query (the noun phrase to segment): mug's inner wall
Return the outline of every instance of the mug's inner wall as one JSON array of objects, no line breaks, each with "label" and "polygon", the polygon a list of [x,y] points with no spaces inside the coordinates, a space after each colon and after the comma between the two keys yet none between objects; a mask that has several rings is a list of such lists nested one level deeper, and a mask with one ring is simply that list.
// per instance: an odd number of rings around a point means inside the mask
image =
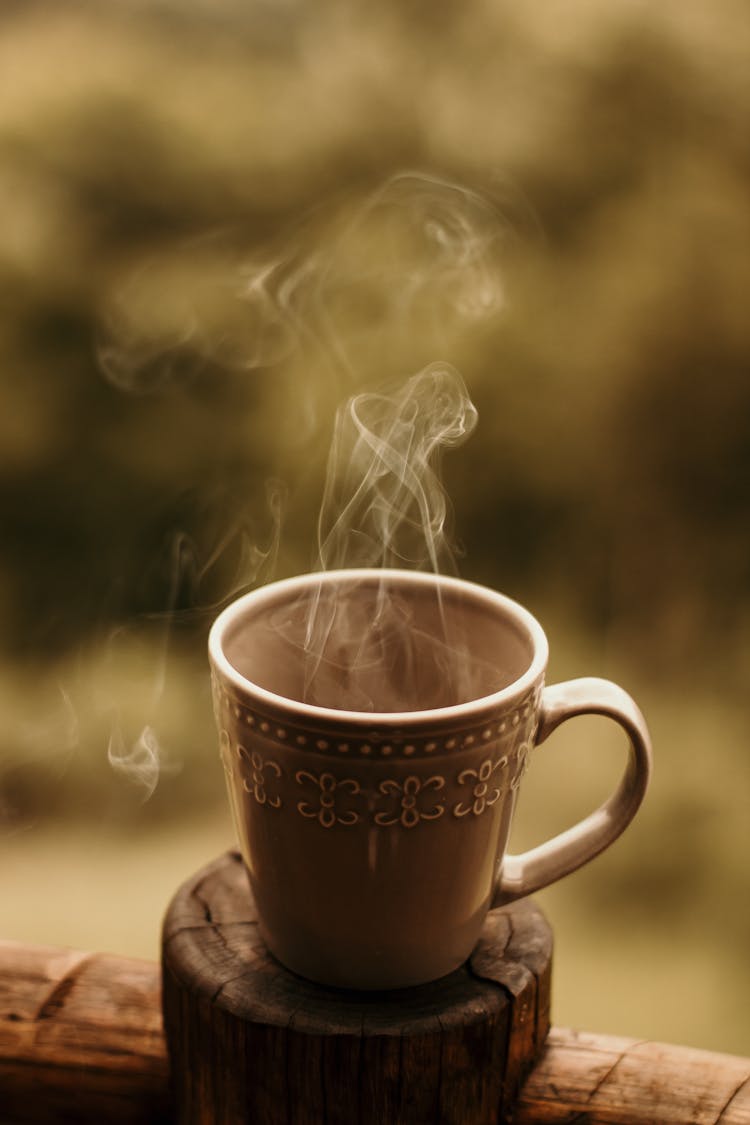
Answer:
[{"label": "mug's inner wall", "polygon": [[395,578],[332,579],[329,574],[290,598],[288,588],[249,605],[224,633],[224,654],[232,665],[245,679],[282,697],[323,707],[358,711],[387,712],[425,710],[461,704],[495,693],[518,680],[532,664],[535,644],[523,624],[499,603],[471,588],[409,582]]}]

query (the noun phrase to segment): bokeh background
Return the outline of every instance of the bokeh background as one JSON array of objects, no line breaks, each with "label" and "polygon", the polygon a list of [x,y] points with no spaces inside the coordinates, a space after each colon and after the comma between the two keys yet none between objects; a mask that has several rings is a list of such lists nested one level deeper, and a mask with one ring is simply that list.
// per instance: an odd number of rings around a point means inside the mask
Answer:
[{"label": "bokeh background", "polygon": [[[456,364],[480,413],[476,433],[444,461],[461,573],[519,598],[544,622],[551,644],[550,680],[592,673],[617,679],[638,698],[653,730],[657,768],[648,801],[626,836],[595,863],[540,896],[556,931],[555,1022],[749,1054],[748,782],[750,635],[750,377],[749,36],[742,0],[523,4],[255,0],[74,0],[64,5],[26,0],[0,12],[0,716],[0,931],[5,938],[157,956],[161,913],[177,883],[232,842],[211,720],[204,648],[209,621],[234,592],[312,566],[316,523],[336,405],[358,390],[405,377],[434,359]],[[581,719],[540,748],[528,776],[514,844],[524,847],[573,821],[609,791],[621,767],[622,742],[603,720]]]}]

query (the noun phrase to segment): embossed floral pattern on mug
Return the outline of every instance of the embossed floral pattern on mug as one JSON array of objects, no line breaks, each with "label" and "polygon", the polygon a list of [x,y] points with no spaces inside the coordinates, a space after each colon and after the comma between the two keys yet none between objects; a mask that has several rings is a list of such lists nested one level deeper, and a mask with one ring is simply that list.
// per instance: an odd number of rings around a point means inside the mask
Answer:
[{"label": "embossed floral pattern on mug", "polygon": [[230,734],[221,729],[219,742],[222,762],[229,777],[234,763],[238,771],[242,789],[259,805],[275,811],[289,802],[301,816],[329,829],[335,826],[349,827],[365,822],[383,828],[399,826],[410,830],[425,822],[436,821],[448,812],[457,818],[482,816],[505,797],[508,791],[516,791],[527,766],[530,742],[520,740],[503,755],[480,758],[470,767],[449,770],[420,777],[416,772],[401,777],[391,776],[368,785],[355,777],[328,769],[323,770],[284,768],[276,760],[240,743],[233,746]]},{"label": "embossed floral pattern on mug", "polygon": [[249,751],[242,745],[237,745],[237,755],[240,762],[240,771],[243,789],[254,798],[258,804],[263,805],[267,803],[271,808],[281,808],[281,800],[278,794],[269,793],[267,789],[268,781],[266,770],[270,773],[272,779],[278,780],[282,778],[282,769],[275,761],[262,758],[261,754],[256,750]]},{"label": "embossed floral pattern on mug", "polygon": [[351,778],[338,779],[331,773],[326,771],[317,776],[306,770],[296,771],[295,779],[299,785],[310,783],[318,788],[317,799],[317,807],[306,801],[297,802],[297,809],[304,817],[316,818],[322,827],[329,828],[336,824],[353,825],[359,822],[361,818],[355,810],[350,808],[342,809],[340,791],[348,791],[350,796],[358,796],[361,792],[359,783]]},{"label": "embossed floral pattern on mug", "polygon": [[383,795],[393,795],[397,800],[389,810],[375,813],[374,820],[377,825],[386,826],[398,823],[407,828],[413,828],[422,820],[435,820],[444,814],[444,806],[440,803],[435,803],[433,794],[426,792],[430,790],[442,790],[445,786],[445,779],[441,776],[434,775],[423,781],[419,777],[412,775],[399,782],[389,778],[379,783],[379,792]]},{"label": "embossed floral pattern on mug", "polygon": [[471,799],[468,804],[460,802],[453,807],[454,816],[461,817],[472,813],[476,816],[481,815],[487,807],[494,805],[500,798],[507,787],[490,784],[496,772],[501,769],[507,769],[508,763],[508,755],[504,755],[494,762],[489,758],[482,762],[478,769],[469,768],[460,772],[457,779],[459,785],[471,785]]}]

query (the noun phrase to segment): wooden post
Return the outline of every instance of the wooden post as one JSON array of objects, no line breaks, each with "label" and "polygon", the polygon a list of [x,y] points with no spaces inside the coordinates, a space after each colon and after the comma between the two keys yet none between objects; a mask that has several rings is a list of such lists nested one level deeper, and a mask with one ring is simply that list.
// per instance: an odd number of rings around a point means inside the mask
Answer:
[{"label": "wooden post", "polygon": [[324,988],[292,975],[269,955],[258,936],[256,913],[239,855],[229,853],[188,881],[177,893],[166,915],[163,937],[164,1010],[177,1121],[185,1125],[417,1125],[439,1121],[449,1125],[495,1125],[507,1119],[522,1082],[543,1045],[549,1026],[551,932],[542,914],[529,900],[490,914],[478,946],[467,965],[434,984],[389,993],[353,993]]},{"label": "wooden post", "polygon": [[[159,965],[112,955],[94,955],[62,949],[0,942],[0,1123],[6,1125],[146,1125],[176,1121],[168,1093],[166,1045],[161,1030]],[[630,1125],[750,1125],[750,1059],[674,1045],[583,1033],[553,1026],[539,1059],[524,1085],[513,1114],[513,1125]]]}]

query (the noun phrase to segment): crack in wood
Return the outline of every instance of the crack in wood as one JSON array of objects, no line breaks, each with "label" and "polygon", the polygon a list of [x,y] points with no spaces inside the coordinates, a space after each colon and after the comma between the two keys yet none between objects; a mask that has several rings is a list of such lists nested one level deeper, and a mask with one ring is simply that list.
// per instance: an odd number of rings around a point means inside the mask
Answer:
[{"label": "crack in wood", "polygon": [[[283,1066],[285,1078],[285,1114],[287,1125],[294,1125],[293,1116],[293,1107],[292,1100],[293,1080],[290,1053],[290,1042],[288,1036],[284,1036],[283,1041],[284,1047]],[[291,1030],[295,1016],[304,1005],[300,1004],[293,1009],[287,1022],[287,1030]]]},{"label": "crack in wood", "polygon": [[327,1084],[325,1080],[324,1059],[323,1051],[321,1048],[319,1057],[320,1067],[321,1110],[322,1116],[322,1121],[323,1125],[327,1125],[329,1120],[328,1105],[328,1093]]},{"label": "crack in wood", "polygon": [[236,956],[235,952],[223,931],[222,924],[212,922],[210,927],[226,950],[232,954],[233,958]]},{"label": "crack in wood", "polygon": [[365,1033],[365,1028],[366,1016],[363,1010],[360,1020],[360,1048],[358,1057],[357,1074],[357,1095],[358,1121],[362,1121],[364,1087],[365,1059],[365,1055],[363,1049],[363,1044]]},{"label": "crack in wood", "polygon": [[[479,982],[492,985],[504,992],[506,996],[512,1004],[514,998],[509,987],[493,977],[486,976],[477,969],[474,964],[474,957],[472,954],[465,964],[466,970],[469,976]],[[514,935],[512,918],[508,915],[508,932],[502,949],[497,955],[500,960],[505,960],[510,945]]]},{"label": "crack in wood", "polygon": [[[58,1072],[65,1074],[79,1073],[114,1078],[122,1078],[125,1069],[115,1061],[110,1065],[97,1061],[95,1056],[87,1057],[85,1061],[76,1066],[69,1063],[41,1060],[37,1056],[31,1057],[13,1056],[11,1060],[14,1070],[30,1071],[36,1078],[38,1083],[40,1075]],[[144,1078],[154,1079],[158,1087],[167,1070],[166,1059],[163,1050],[159,1050],[161,1043],[157,1044],[157,1050],[150,1052],[140,1049],[129,1050],[113,1047],[108,1042],[101,1050],[107,1057],[116,1060],[130,1060],[134,1065],[128,1067],[128,1072],[137,1076],[139,1085],[143,1086]],[[85,1121],[89,1120],[85,1113],[81,1113],[80,1120]],[[11,1125],[5,1118],[1,1118],[3,1125]],[[10,1056],[3,1056],[3,1063],[8,1060]],[[34,1092],[30,1084],[29,1090],[30,1096]]]},{"label": "crack in wood", "polygon": [[492,976],[487,976],[475,969],[469,960],[467,963],[467,974],[471,979],[476,981],[481,984],[491,984],[492,987],[503,993],[510,1006],[510,1011],[513,1015],[513,1005],[515,997],[507,984],[497,980]]},{"label": "crack in wood", "polygon": [[[234,956],[234,951],[229,941],[223,931],[223,926],[254,924],[241,921],[236,923],[232,922],[223,923],[214,921],[211,908],[209,902],[200,895],[199,889],[206,880],[204,879],[191,891],[191,895],[202,908],[207,926],[214,932],[222,945]],[[186,927],[181,933],[188,929],[193,930],[206,930],[206,925]],[[176,935],[171,935],[169,941]]]},{"label": "crack in wood", "polygon": [[494,977],[487,976],[474,967],[471,957],[466,963],[466,970],[468,976],[480,983],[490,985],[503,993],[506,997],[512,1007],[515,998],[510,987]]},{"label": "crack in wood", "polygon": [[592,1103],[598,1094],[612,1076],[617,1068],[634,1049],[646,1045],[649,1040],[640,1040],[630,1044],[625,1048],[597,1081],[587,1096],[584,1107],[568,1120],[567,1125],[584,1125],[589,1119],[589,1112],[592,1107]]},{"label": "crack in wood", "polygon": [[93,959],[93,954],[83,954],[80,958],[52,988],[39,1007],[34,1017],[35,1022],[49,1019],[57,1015],[63,1008],[81,973]]},{"label": "crack in wood", "polygon": [[715,1125],[720,1125],[723,1119],[731,1107],[732,1104],[742,1091],[750,1082],[750,1075],[745,1077],[733,1091],[720,1110]]},{"label": "crack in wood", "polygon": [[442,1021],[440,1015],[436,1013],[437,1022],[440,1029],[440,1051],[438,1061],[438,1070],[436,1086],[436,1125],[440,1125],[443,1120],[441,1105],[443,1078],[443,1066],[445,1042],[445,1029]]},{"label": "crack in wood", "polygon": [[509,913],[506,915],[509,929],[509,933],[503,954],[504,956],[516,935],[513,915]]},{"label": "crack in wood", "polygon": [[398,1038],[399,1042],[398,1051],[398,1070],[397,1101],[398,1110],[400,1119],[403,1119],[403,1115],[404,1077],[404,1049],[405,1045],[404,1032],[403,1028],[400,1028]]},{"label": "crack in wood", "polygon": [[602,1077],[598,1080],[586,1099],[586,1106],[588,1107],[606,1083],[612,1076],[617,1068],[624,1060],[635,1048],[646,1045],[647,1040],[640,1040],[627,1046],[608,1069]]},{"label": "crack in wood", "polygon": [[[201,923],[197,925],[187,925],[169,934],[169,936],[164,938],[163,944],[166,949],[176,938],[187,933],[204,932],[207,928],[205,923]],[[258,919],[249,919],[238,921],[218,923],[212,923],[210,928],[215,929],[218,927],[237,926],[258,926]]]},{"label": "crack in wood", "polygon": [[203,911],[205,920],[209,925],[213,923],[213,919],[211,907],[204,897],[201,895],[200,891],[203,884],[208,879],[202,879],[192,890],[191,895],[198,903]]},{"label": "crack in wood", "polygon": [[221,996],[225,989],[235,982],[245,978],[251,970],[250,967],[243,972],[235,975],[229,978],[221,984],[211,996],[211,1002],[214,1002]]}]

